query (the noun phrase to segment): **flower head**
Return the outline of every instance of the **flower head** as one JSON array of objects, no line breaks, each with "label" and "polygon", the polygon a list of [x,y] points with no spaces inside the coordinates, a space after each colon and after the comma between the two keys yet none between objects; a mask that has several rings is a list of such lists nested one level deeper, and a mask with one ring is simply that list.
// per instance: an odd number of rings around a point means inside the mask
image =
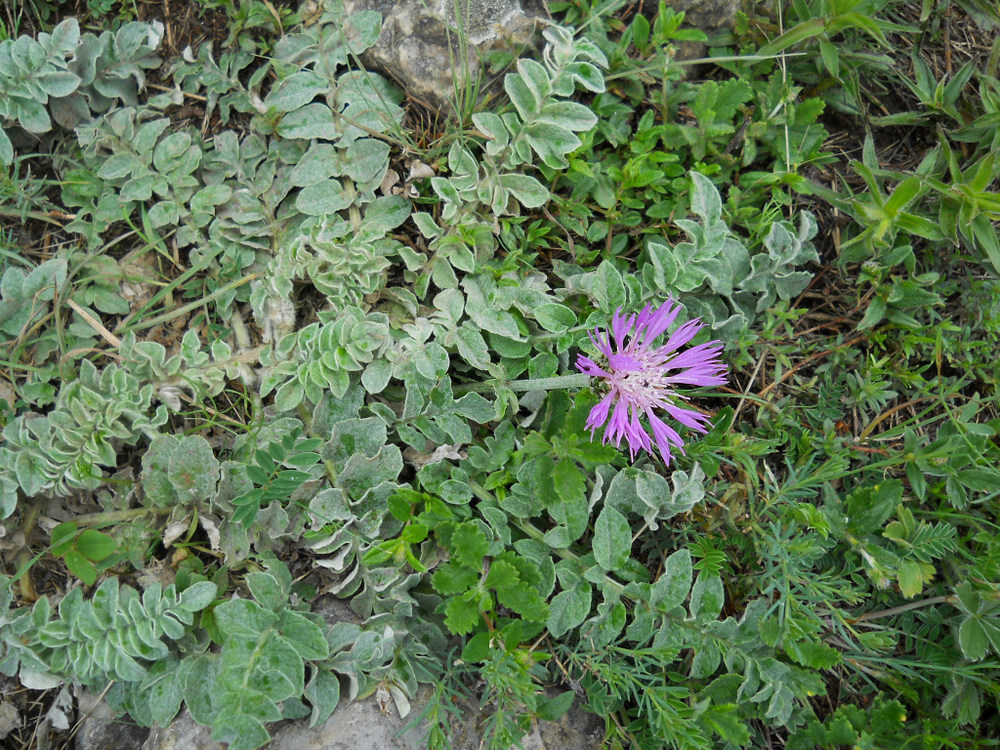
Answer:
[{"label": "flower head", "polygon": [[[620,307],[614,314],[609,333],[596,328],[589,338],[606,361],[600,365],[581,354],[576,365],[581,372],[603,380],[608,392],[591,411],[586,425],[593,436],[598,427],[606,424],[602,443],[613,441],[618,448],[623,438],[627,441],[632,459],[641,448],[652,454],[654,441],[665,463],[670,464],[672,447],[683,453],[683,440],[678,432],[657,415],[657,411],[663,412],[680,424],[702,433],[707,431],[708,417],[699,411],[679,405],[688,399],[674,390],[677,385],[710,386],[725,384],[726,365],[717,359],[724,345],[717,340],[683,349],[705,325],[697,318],[680,326],[657,348],[652,343],[674,323],[682,307],[671,298],[655,310],[648,304],[638,315],[622,316]],[[639,420],[644,415],[652,436]]]}]

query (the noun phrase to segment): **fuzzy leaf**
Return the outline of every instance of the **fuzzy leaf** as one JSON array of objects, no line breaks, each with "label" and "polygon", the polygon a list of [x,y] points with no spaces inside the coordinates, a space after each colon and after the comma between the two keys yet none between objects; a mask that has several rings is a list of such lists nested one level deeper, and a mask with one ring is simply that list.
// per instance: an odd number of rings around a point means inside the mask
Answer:
[{"label": "fuzzy leaf", "polygon": [[547,622],[547,628],[553,637],[558,638],[581,624],[590,612],[592,597],[591,587],[587,582],[581,580],[577,585],[568,590],[563,590],[552,599],[549,605],[549,616]]},{"label": "fuzzy leaf", "polygon": [[626,518],[613,507],[609,505],[605,505],[595,523],[593,543],[593,551],[598,564],[606,571],[614,571],[624,567],[630,556],[632,543],[631,529]]},{"label": "fuzzy leaf", "polygon": [[527,175],[513,174],[503,174],[498,177],[499,184],[507,190],[526,208],[537,208],[547,203],[550,198],[549,190],[533,177]]},{"label": "fuzzy leaf", "polygon": [[11,164],[14,158],[14,153],[12,144],[4,129],[0,126],[0,164],[6,166]]},{"label": "fuzzy leaf", "polygon": [[691,589],[692,575],[692,562],[690,553],[686,548],[675,552],[669,556],[665,562],[663,571],[659,579],[651,586],[649,603],[652,608],[659,612],[667,612],[680,605],[686,600]]},{"label": "fuzzy leaf", "polygon": [[338,136],[335,126],[332,112],[327,104],[308,104],[285,115],[277,126],[276,131],[282,138],[297,139],[313,139],[336,140]]},{"label": "fuzzy leaf", "polygon": [[724,590],[721,580],[718,576],[706,576],[703,571],[698,577],[691,591],[690,610],[693,617],[703,621],[716,619],[720,613],[725,600]]},{"label": "fuzzy leaf", "polygon": [[325,722],[337,707],[340,701],[340,685],[339,680],[333,671],[322,667],[312,666],[313,676],[307,684],[304,691],[304,697],[312,706],[309,722],[309,727],[314,727]]},{"label": "fuzzy leaf", "polygon": [[264,101],[265,106],[283,113],[290,113],[310,103],[317,97],[329,91],[329,82],[312,71],[303,71],[292,74],[273,87]]}]

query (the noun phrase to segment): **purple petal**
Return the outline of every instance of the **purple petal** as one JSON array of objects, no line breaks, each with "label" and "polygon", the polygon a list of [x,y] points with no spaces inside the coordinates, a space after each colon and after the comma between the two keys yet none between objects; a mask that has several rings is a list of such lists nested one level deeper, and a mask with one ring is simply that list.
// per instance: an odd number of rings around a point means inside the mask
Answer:
[{"label": "purple petal", "polygon": [[679,353],[669,360],[668,363],[671,368],[678,369],[699,365],[712,364],[714,359],[721,353],[722,348],[722,344],[716,341],[712,341],[692,347],[683,352]]},{"label": "purple petal", "polygon": [[588,375],[595,377],[610,378],[610,374],[601,368],[589,358],[582,355],[579,355],[576,365],[578,370]]},{"label": "purple petal", "polygon": [[627,371],[640,371],[644,368],[640,362],[626,354],[614,354],[609,357],[609,365],[612,370],[620,372]]},{"label": "purple petal", "polygon": [[602,338],[602,331],[598,328],[593,331],[588,333],[591,342],[597,350],[606,356],[609,356],[613,353],[609,342],[606,338]]},{"label": "purple petal", "polygon": [[709,417],[697,411],[690,409],[686,409],[672,404],[668,404],[663,408],[671,417],[683,425],[702,433],[707,432],[704,424],[709,422]]},{"label": "purple petal", "polygon": [[695,319],[684,324],[671,335],[663,346],[658,349],[658,353],[665,354],[676,350],[687,343],[704,327],[699,319]]},{"label": "purple petal", "polygon": [[662,458],[667,466],[669,466],[672,456],[670,449],[671,445],[677,448],[684,456],[683,441],[679,434],[650,411],[647,415]]},{"label": "purple petal", "polygon": [[615,407],[607,424],[604,437],[604,443],[613,440],[616,447],[620,447],[621,441],[626,432],[628,421],[628,410],[623,400],[619,399],[615,402]]},{"label": "purple petal", "polygon": [[[645,328],[643,336],[643,343],[648,346],[673,323],[682,308],[674,303],[673,299],[669,298],[658,310],[651,314],[645,324]],[[638,337],[638,326],[637,328],[637,339]]]},{"label": "purple petal", "polygon": [[632,459],[634,460],[636,454],[641,448],[651,453],[651,442],[649,437],[643,428],[638,417],[638,409],[634,408],[631,411],[631,417],[626,426],[626,435],[629,445]]},{"label": "purple petal", "polygon": [[586,424],[586,428],[590,430],[592,437],[597,428],[604,424],[607,420],[608,414],[613,398],[610,393],[590,410]]},{"label": "purple petal", "polygon": [[612,319],[611,330],[613,334],[617,351],[622,352],[624,339],[631,330],[636,318],[634,314],[630,316],[626,319],[620,314],[622,309],[619,307],[614,314]]}]

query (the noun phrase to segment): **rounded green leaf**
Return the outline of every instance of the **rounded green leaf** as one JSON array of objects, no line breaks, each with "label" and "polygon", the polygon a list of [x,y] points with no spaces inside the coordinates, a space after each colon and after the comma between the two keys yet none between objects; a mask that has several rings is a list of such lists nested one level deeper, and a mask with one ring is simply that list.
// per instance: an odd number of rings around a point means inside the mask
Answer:
[{"label": "rounded green leaf", "polygon": [[93,562],[98,562],[110,556],[115,550],[117,545],[114,539],[106,534],[92,529],[82,531],[76,541],[76,549],[87,559]]},{"label": "rounded green leaf", "polygon": [[576,325],[577,321],[576,314],[569,308],[563,305],[555,303],[544,303],[535,310],[535,318],[541,327],[550,332],[561,333]]},{"label": "rounded green leaf", "polygon": [[87,585],[93,585],[96,581],[97,575],[97,571],[93,564],[75,549],[70,549],[66,553],[63,559],[69,571],[76,576]]}]

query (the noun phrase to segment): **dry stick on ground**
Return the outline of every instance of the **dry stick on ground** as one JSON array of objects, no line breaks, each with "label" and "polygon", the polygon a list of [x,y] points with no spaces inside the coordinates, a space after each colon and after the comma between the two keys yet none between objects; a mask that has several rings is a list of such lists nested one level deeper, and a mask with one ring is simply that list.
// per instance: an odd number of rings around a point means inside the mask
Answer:
[{"label": "dry stick on ground", "polygon": [[117,349],[120,346],[121,340],[113,334],[98,320],[92,315],[73,300],[67,298],[66,303],[71,309],[82,317],[104,340]]},{"label": "dry stick on ground", "polygon": [[186,92],[175,87],[168,87],[156,84],[149,83],[146,87],[170,93],[179,91],[183,96],[200,102],[207,102],[208,98],[204,96]]},{"label": "dry stick on ground", "polygon": [[173,42],[172,27],[170,21],[170,0],[163,0],[164,14],[164,22],[167,45],[167,49],[173,49]]}]

